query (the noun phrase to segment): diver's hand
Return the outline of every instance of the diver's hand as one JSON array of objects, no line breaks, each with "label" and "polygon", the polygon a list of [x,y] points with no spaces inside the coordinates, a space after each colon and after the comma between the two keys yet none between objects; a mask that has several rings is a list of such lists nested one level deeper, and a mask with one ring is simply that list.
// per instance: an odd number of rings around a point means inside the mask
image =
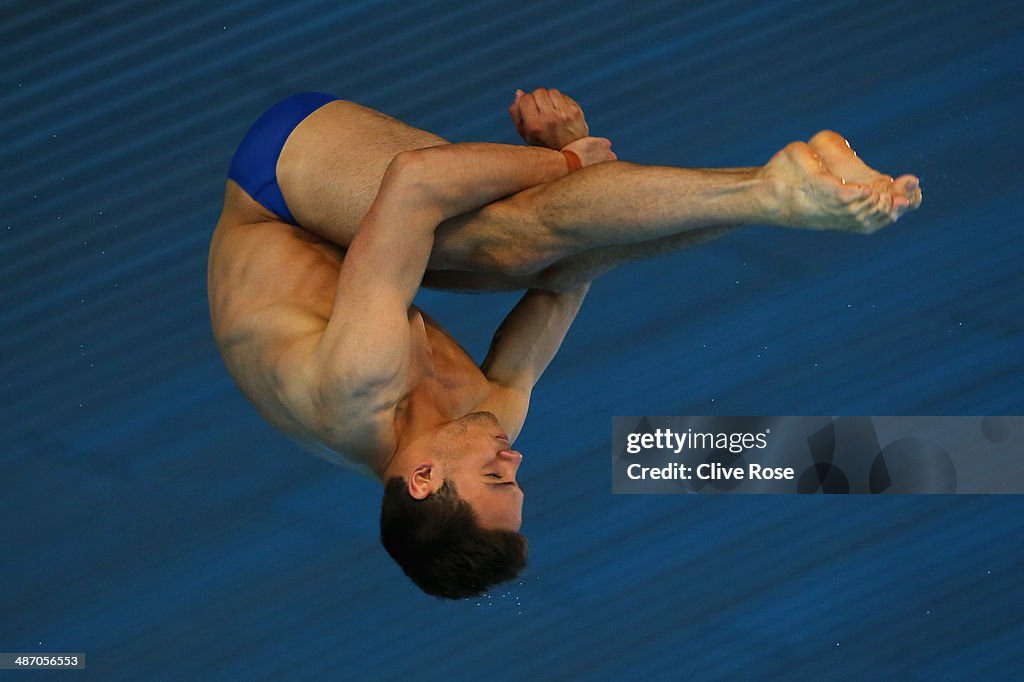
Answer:
[{"label": "diver's hand", "polygon": [[584,137],[565,145],[561,150],[572,151],[579,157],[583,167],[614,160],[618,158],[611,148],[612,144],[608,138]]},{"label": "diver's hand", "polygon": [[509,112],[520,135],[528,144],[556,149],[560,149],[573,142],[589,135],[589,130],[581,108],[573,99],[555,89],[538,88],[531,93],[525,93],[521,90],[516,91],[515,99],[509,108]]}]

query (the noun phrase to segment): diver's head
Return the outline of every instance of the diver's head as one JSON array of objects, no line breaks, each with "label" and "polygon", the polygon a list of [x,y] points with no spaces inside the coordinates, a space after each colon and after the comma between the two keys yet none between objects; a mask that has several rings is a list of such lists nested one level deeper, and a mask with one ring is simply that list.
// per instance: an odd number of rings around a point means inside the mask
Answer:
[{"label": "diver's head", "polygon": [[393,475],[386,479],[381,514],[381,541],[409,578],[430,595],[454,599],[480,595],[495,584],[513,579],[526,564],[527,540],[520,533],[523,493],[515,479],[522,455],[512,449],[496,418],[488,412],[477,412],[440,426],[409,444],[400,457],[409,464],[402,475]]}]

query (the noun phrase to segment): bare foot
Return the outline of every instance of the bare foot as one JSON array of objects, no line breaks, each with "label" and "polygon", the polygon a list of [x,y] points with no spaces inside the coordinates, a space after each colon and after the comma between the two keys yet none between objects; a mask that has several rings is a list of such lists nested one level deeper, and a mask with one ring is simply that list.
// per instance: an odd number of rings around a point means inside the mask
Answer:
[{"label": "bare foot", "polygon": [[874,191],[872,185],[847,180],[834,173],[808,144],[794,141],[772,157],[759,173],[760,177],[767,182],[773,222],[783,225],[806,228],[871,233],[891,223],[899,216],[893,205],[893,193]]},{"label": "bare foot", "polygon": [[894,180],[891,176],[879,172],[866,165],[852,149],[847,140],[834,131],[826,130],[818,133],[809,141],[809,145],[821,158],[828,169],[843,179],[870,186],[878,201],[886,201],[884,194],[890,194],[894,210],[897,218],[908,210],[915,210],[921,205],[922,197],[919,180],[914,175],[904,175]]}]

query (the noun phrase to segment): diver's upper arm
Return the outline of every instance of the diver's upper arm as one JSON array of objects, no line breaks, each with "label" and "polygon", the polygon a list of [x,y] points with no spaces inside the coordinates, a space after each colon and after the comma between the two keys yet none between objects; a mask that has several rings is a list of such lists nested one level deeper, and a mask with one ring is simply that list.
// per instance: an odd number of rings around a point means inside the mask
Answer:
[{"label": "diver's upper arm", "polygon": [[435,230],[442,217],[441,210],[422,178],[423,170],[415,155],[400,154],[389,167],[376,198],[354,237],[339,271],[337,289],[330,317],[313,351],[320,376],[320,390],[325,398],[349,398],[383,404],[396,402],[405,386],[410,360],[410,307],[423,277],[433,244]]}]

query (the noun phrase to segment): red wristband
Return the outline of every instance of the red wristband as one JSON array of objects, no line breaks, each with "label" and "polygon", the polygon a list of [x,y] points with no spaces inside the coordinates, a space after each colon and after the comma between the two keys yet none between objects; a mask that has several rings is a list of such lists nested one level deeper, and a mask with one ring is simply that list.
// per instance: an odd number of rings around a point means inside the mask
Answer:
[{"label": "red wristband", "polygon": [[574,152],[570,150],[562,150],[562,153],[565,157],[570,173],[580,169],[583,167],[582,163],[578,155]]}]

